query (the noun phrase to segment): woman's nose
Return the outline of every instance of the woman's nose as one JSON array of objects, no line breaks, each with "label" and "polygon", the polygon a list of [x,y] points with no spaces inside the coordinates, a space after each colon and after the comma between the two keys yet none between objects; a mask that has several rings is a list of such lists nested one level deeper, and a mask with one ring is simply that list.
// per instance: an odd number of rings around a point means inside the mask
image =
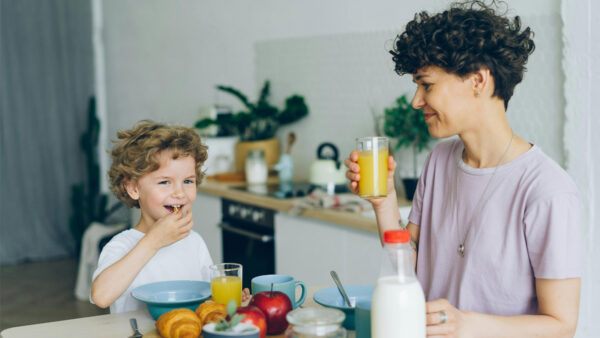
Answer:
[{"label": "woman's nose", "polygon": [[412,107],[416,109],[420,109],[424,107],[425,106],[425,102],[423,97],[421,88],[419,86],[416,91],[411,102]]}]

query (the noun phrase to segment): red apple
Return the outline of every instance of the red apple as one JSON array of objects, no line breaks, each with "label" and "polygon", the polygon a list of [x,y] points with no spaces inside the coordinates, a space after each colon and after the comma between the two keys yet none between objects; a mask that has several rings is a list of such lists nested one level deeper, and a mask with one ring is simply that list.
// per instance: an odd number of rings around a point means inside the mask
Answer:
[{"label": "red apple", "polygon": [[285,293],[277,291],[265,291],[254,294],[249,304],[255,306],[262,310],[266,317],[267,325],[267,333],[271,335],[281,334],[285,331],[288,325],[286,317],[287,313],[293,309],[292,304],[289,298]]},{"label": "red apple", "polygon": [[236,313],[245,315],[241,322],[251,324],[257,326],[260,330],[260,338],[265,338],[267,331],[267,320],[265,315],[262,310],[255,306],[249,305],[244,307],[238,307]]}]

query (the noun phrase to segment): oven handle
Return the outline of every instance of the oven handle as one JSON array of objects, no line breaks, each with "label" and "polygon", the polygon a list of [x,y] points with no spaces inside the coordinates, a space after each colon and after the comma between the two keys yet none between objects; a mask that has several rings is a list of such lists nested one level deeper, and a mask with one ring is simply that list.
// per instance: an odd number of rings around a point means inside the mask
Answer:
[{"label": "oven handle", "polygon": [[218,224],[218,226],[225,231],[226,231],[238,234],[250,238],[259,240],[265,243],[272,242],[273,240],[273,236],[265,235],[258,234],[253,232],[237,228],[223,222],[222,222]]}]

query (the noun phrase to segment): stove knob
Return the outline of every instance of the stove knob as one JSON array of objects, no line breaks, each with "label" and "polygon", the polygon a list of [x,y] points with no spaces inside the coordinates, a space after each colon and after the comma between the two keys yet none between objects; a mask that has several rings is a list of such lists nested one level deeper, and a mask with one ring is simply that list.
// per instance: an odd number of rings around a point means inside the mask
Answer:
[{"label": "stove knob", "polygon": [[240,213],[241,218],[246,218],[247,215],[250,215],[250,210],[246,208],[241,208]]},{"label": "stove knob", "polygon": [[263,219],[264,219],[264,211],[261,211],[257,210],[252,213],[252,220],[257,223]]},{"label": "stove knob", "polygon": [[229,214],[233,216],[238,212],[239,206],[235,205],[229,205],[228,212]]}]

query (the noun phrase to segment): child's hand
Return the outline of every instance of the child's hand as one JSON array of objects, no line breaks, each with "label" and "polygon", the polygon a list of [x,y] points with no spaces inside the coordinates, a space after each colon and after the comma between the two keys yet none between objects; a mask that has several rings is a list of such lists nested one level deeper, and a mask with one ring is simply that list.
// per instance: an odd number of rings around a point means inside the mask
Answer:
[{"label": "child's hand", "polygon": [[250,300],[251,296],[250,291],[248,288],[244,288],[242,291],[242,303],[245,303]]},{"label": "child's hand", "polygon": [[[357,162],[358,162],[359,152],[355,150],[350,153],[349,157],[345,159],[344,164],[349,170],[346,173],[346,177],[350,180],[349,189],[355,194],[359,194],[359,188],[358,186],[360,178],[360,167]],[[392,156],[388,156],[388,167],[387,190],[387,197],[383,198],[369,199],[375,208],[376,207],[382,204],[387,200],[390,200],[392,196],[395,204],[396,202],[396,195],[394,181],[394,172],[396,167],[396,163]]]},{"label": "child's hand", "polygon": [[192,213],[190,209],[186,211],[181,211],[170,214],[157,220],[151,227],[147,236],[153,240],[156,245],[157,249],[167,246],[184,238],[189,234],[193,226]]}]

